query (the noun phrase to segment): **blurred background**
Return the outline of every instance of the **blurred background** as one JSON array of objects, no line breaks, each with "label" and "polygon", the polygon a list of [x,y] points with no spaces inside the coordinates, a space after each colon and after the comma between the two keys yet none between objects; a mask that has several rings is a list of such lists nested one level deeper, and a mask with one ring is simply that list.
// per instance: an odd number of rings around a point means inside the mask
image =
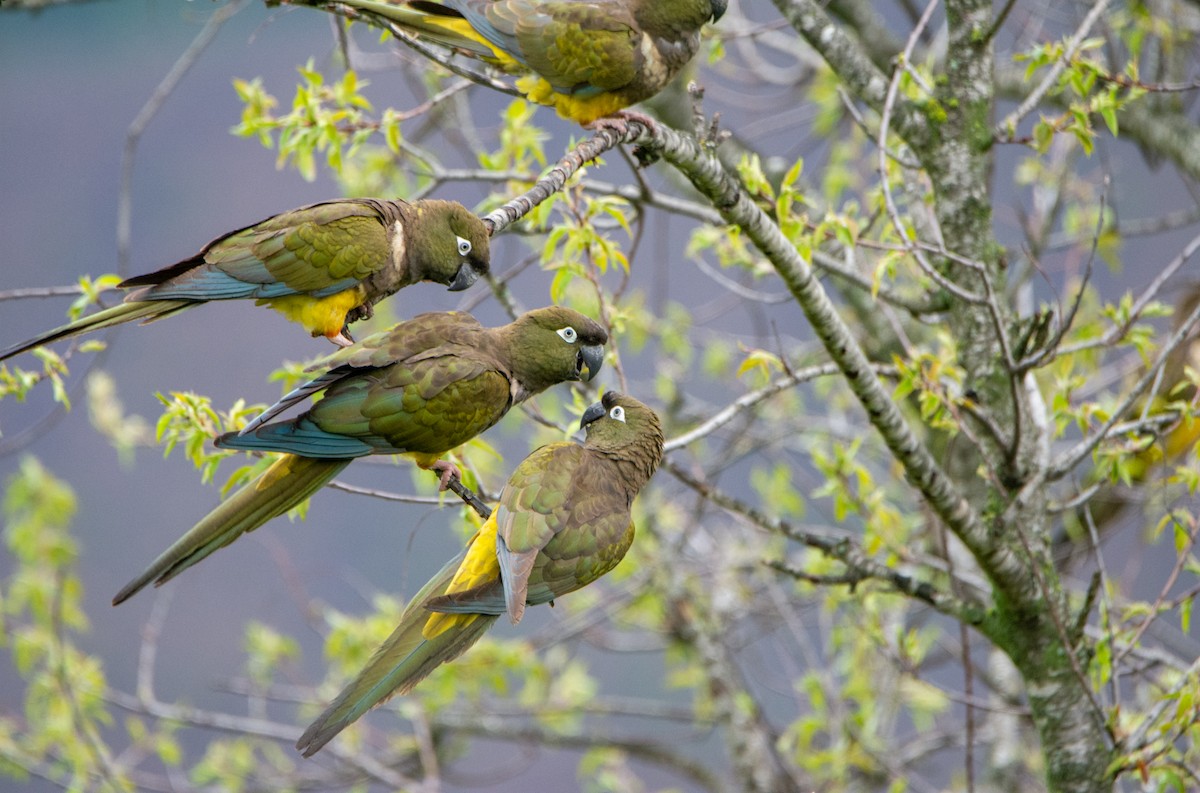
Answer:
[{"label": "blurred background", "polygon": [[[89,423],[85,381],[98,372],[115,381],[124,411],[154,423],[162,411],[155,392],[196,391],[224,410],[236,399],[271,403],[281,392],[266,376],[285,361],[302,361],[333,350],[324,340],[310,340],[276,313],[243,305],[210,305],[149,327],[124,327],[107,336],[110,347],[89,367],[76,355],[68,383],[74,408],[66,413],[53,406],[44,390],[26,403],[0,403],[0,481],[7,481],[28,454],[75,489],[79,505],[73,529],[81,544],[81,575],[91,630],[80,642],[103,660],[112,687],[132,692],[142,631],[157,597],[170,599],[158,646],[158,697],[216,710],[246,711],[245,696],[227,690],[243,672],[245,623],[255,619],[301,639],[303,655],[296,682],[315,683],[325,675],[321,640],[307,621],[308,598],[319,598],[353,614],[368,614],[375,592],[408,596],[462,545],[456,510],[402,505],[327,490],[314,500],[306,521],[275,520],[162,590],[148,590],[118,609],[108,605],[113,593],[219,500],[216,486],[202,485],[192,465],[179,452],[164,460],[153,447],[122,455]],[[106,0],[0,14],[0,117],[0,292],[74,284],[81,275],[118,272],[117,224],[122,160],[134,122],[219,6],[208,2],[163,3],[146,0]],[[125,276],[147,272],[186,258],[218,235],[296,206],[343,195],[324,167],[310,183],[291,168],[276,168],[276,153],[230,133],[243,111],[232,80],[257,78],[286,104],[300,78],[295,69],[310,59],[334,78],[339,76],[328,14],[248,3],[225,23],[146,124],[132,165],[130,260]],[[580,753],[522,749],[480,741],[480,751],[498,764],[485,774],[446,777],[447,789],[525,790],[551,779],[570,789]],[[479,287],[464,294],[422,284],[393,298],[391,310],[400,316],[467,306],[486,324],[502,324],[508,317]],[[0,301],[0,346],[61,323],[72,296]],[[397,492],[415,491],[412,465],[357,463],[344,478],[357,484]],[[377,107],[410,107],[422,86],[364,72]],[[660,682],[663,666],[652,654],[650,665],[595,670],[633,695]],[[451,161],[474,166],[471,144],[454,133],[416,132],[404,130]],[[515,414],[487,437],[518,461],[530,448]],[[6,661],[0,664],[0,711],[19,713],[25,691]],[[528,255],[527,246],[504,236],[493,242],[493,267],[502,272]],[[527,308],[549,303],[549,289],[534,269],[513,290]],[[557,138],[548,151],[561,152],[578,129],[543,110],[538,118]],[[539,608],[517,628],[498,624],[498,636],[536,635],[553,620]],[[476,204],[487,191],[467,183],[439,188],[432,196]],[[655,239],[665,269],[640,276],[660,292],[669,285],[667,238]],[[509,99],[476,90],[471,101],[501,111]],[[0,577],[11,572],[11,558],[0,552]],[[596,384],[613,388],[612,371],[605,371]],[[542,398],[568,400],[570,394],[550,392]],[[15,364],[37,369],[33,358]]]},{"label": "blurred background", "polygon": [[[0,401],[0,482],[8,479],[30,455],[75,489],[85,607],[92,627],[79,643],[102,660],[111,687],[132,692],[144,628],[157,602],[170,609],[157,639],[156,695],[219,711],[246,712],[246,697],[229,686],[244,675],[245,624],[253,619],[300,639],[302,658],[281,672],[298,685],[314,685],[327,668],[308,608],[316,600],[360,616],[370,611],[375,592],[407,596],[461,546],[456,510],[402,505],[325,489],[314,499],[306,521],[277,519],[167,585],[112,609],[111,594],[219,501],[217,486],[202,484],[190,461],[147,447],[120,454],[89,422],[85,382],[100,372],[116,383],[122,410],[154,424],[161,411],[155,392],[196,391],[224,409],[238,399],[271,403],[280,390],[266,375],[286,361],[302,361],[330,351],[269,310],[212,304],[146,328],[126,327],[106,336],[111,348],[88,365],[77,355],[67,382],[74,408],[61,412],[43,390],[26,402]],[[118,203],[131,126],[219,6],[206,1],[101,0],[0,15],[0,293],[74,284],[81,275],[118,272]],[[329,15],[306,9],[270,9],[248,2],[221,27],[143,128],[131,166],[129,262],[122,276],[148,272],[187,257],[220,234],[294,207],[343,194],[324,168],[309,182],[256,141],[229,134],[243,111],[232,80],[261,77],[266,89],[287,103],[306,59],[333,77],[340,74]],[[672,301],[690,313],[698,353],[717,332],[746,348],[813,350],[803,314],[773,276],[760,280],[737,273],[718,282],[684,255],[691,226],[660,212],[638,240],[632,283],[659,312]],[[764,166],[775,175],[801,155],[814,182],[830,154],[830,142],[811,131],[815,115],[787,70],[804,71],[804,57],[755,60],[732,44],[720,69],[704,66],[707,111],[720,110],[743,144],[779,154]],[[580,751],[479,740],[472,749],[472,770],[446,768],[443,790],[575,790]],[[1104,139],[1095,163],[1123,178],[1108,204],[1116,214],[1137,217],[1192,203],[1185,181],[1146,162],[1131,144]],[[608,695],[690,708],[692,692],[669,686],[661,645],[621,654],[579,644]],[[696,371],[680,373],[656,366],[656,349],[621,349],[634,394],[654,403],[663,378],[675,376],[696,421],[730,400],[731,395]],[[1146,286],[1138,261],[1161,267],[1195,232],[1194,224],[1123,241],[1124,267],[1097,267],[1095,287],[1108,296]],[[772,623],[740,647],[767,705],[792,697],[792,677],[805,662]],[[1113,535],[1114,573],[1134,596],[1152,598],[1175,557],[1170,548],[1145,546],[1136,530]],[[506,322],[504,311],[480,286],[462,295],[422,284],[402,292],[389,303],[396,316],[469,306],[486,325]],[[0,347],[62,322],[71,296],[0,300]],[[676,744],[684,755],[709,761],[724,748],[709,730],[694,731],[687,720],[617,719],[628,734]],[[442,120],[406,124],[405,134],[454,166],[473,167],[482,141]],[[358,64],[376,108],[412,106],[424,97],[419,68],[406,78],[371,72],[378,55],[363,55]],[[1026,301],[1054,300],[1081,269],[1087,245],[1046,252]],[[1040,200],[1033,189],[999,177],[995,224],[1002,241],[1021,251],[1024,208]],[[343,477],[357,485],[407,493],[433,479],[407,465],[375,461],[353,465]],[[530,450],[519,412],[486,434],[511,463]],[[513,292],[526,308],[549,303],[549,277],[534,266],[513,282]],[[661,168],[638,174],[614,151],[594,177],[621,184],[665,181]],[[535,247],[508,233],[493,242],[493,266],[500,273],[525,261]],[[517,628],[497,623],[495,636],[547,637],[561,615],[537,608]],[[546,151],[555,158],[582,132],[541,109],[535,120],[551,136]],[[0,662],[0,713],[19,713],[25,692],[8,661]],[[446,182],[432,194],[474,206],[487,195],[487,185],[465,180]],[[477,88],[469,96],[476,120],[502,112],[509,99]],[[750,493],[750,460],[729,460],[726,483],[733,493]],[[1195,627],[1159,637],[1181,655],[1200,651]],[[686,779],[645,766],[647,786],[692,790]],[[997,152],[997,173],[1014,173],[1028,152],[1012,145]],[[805,519],[817,525],[837,525],[832,506],[813,498]],[[792,485],[808,494],[822,483],[805,458]],[[734,299],[729,277],[768,300]],[[54,790],[48,782],[19,784],[0,778],[0,789]],[[772,9],[760,4],[742,10],[780,28]],[[661,474],[653,486],[676,495],[685,488]],[[596,385],[615,388],[616,373],[606,368]],[[570,399],[564,389],[542,395],[540,402]],[[949,779],[959,758],[956,754],[939,765]],[[11,558],[0,552],[0,577],[11,573]],[[821,427],[853,436],[858,426]],[[204,742],[191,735],[184,746],[195,752]],[[359,31],[358,42],[375,42],[375,33]]]}]

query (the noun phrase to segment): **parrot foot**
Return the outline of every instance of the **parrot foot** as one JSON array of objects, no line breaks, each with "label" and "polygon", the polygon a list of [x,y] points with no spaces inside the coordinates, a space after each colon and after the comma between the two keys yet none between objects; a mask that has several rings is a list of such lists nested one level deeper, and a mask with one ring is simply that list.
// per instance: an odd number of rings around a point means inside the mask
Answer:
[{"label": "parrot foot", "polygon": [[649,116],[643,113],[626,109],[618,111],[608,116],[600,117],[584,127],[598,131],[606,129],[611,130],[617,134],[623,136],[629,132],[629,122],[635,122],[643,125],[654,135],[658,130],[658,122]]},{"label": "parrot foot", "polygon": [[454,463],[447,460],[438,460],[430,466],[430,469],[439,473],[439,491],[444,491],[448,488],[449,484],[452,479],[457,479],[461,481],[461,471]]},{"label": "parrot foot", "polygon": [[344,331],[351,323],[363,320],[370,320],[373,316],[373,305],[370,303],[364,303],[348,311],[347,316],[346,314]]}]

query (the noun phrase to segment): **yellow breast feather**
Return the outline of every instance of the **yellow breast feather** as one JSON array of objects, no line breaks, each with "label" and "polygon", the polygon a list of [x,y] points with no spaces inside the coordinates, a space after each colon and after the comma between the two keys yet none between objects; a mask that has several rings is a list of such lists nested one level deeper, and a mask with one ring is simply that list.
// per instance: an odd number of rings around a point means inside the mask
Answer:
[{"label": "yellow breast feather", "polygon": [[[470,540],[466,556],[443,593],[448,594],[467,590],[499,579],[500,570],[496,552],[497,527],[495,517],[497,511],[493,513]],[[478,614],[432,613],[421,632],[428,641],[455,626],[464,626],[475,620]]]},{"label": "yellow breast feather", "polygon": [[314,336],[336,337],[341,333],[346,321],[346,315],[364,301],[366,294],[365,287],[358,286],[323,298],[316,298],[305,295],[290,295],[281,297],[258,299],[255,305],[266,305],[282,314],[290,320],[302,325]]}]

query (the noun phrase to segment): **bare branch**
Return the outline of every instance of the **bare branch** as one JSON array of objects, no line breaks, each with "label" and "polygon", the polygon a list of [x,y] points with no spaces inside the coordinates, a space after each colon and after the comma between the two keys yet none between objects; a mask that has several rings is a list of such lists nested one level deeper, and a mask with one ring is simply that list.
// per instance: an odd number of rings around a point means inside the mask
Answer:
[{"label": "bare branch", "polygon": [[122,157],[120,184],[118,195],[117,245],[118,253],[117,269],[120,274],[127,275],[130,255],[132,212],[132,178],[137,147],[146,128],[182,79],[211,43],[225,22],[244,8],[250,0],[234,0],[227,5],[218,7],[157,87],[128,128]]},{"label": "bare branch", "polygon": [[[742,516],[764,529],[786,536],[816,550],[846,566],[845,583],[873,580],[881,581],[899,593],[923,602],[937,611],[954,617],[968,624],[979,626],[985,615],[981,607],[956,598],[927,583],[916,580],[868,557],[857,544],[846,538],[830,537],[802,530],[782,520],[768,515],[712,487],[668,459],[663,465],[666,470],[704,497],[723,509]],[[794,576],[793,568],[785,565],[782,571]],[[771,561],[772,567],[779,563]]]}]

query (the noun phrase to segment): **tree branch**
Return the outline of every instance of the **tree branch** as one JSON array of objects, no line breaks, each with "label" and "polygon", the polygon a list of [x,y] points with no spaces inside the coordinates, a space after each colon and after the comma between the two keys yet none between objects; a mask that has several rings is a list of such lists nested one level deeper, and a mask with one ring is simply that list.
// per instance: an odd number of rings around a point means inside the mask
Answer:
[{"label": "tree branch", "polygon": [[[862,46],[827,15],[822,4],[812,0],[773,0],[776,7],[792,26],[828,63],[852,92],[877,112],[882,112],[886,98],[888,79],[876,66]],[[926,117],[906,102],[900,102],[895,109],[900,136],[913,146],[928,138],[929,132]]]},{"label": "tree branch", "polygon": [[[665,469],[705,498],[723,509],[746,518],[763,529],[785,536],[840,562],[847,568],[842,579],[836,582],[853,585],[868,579],[881,581],[897,592],[922,602],[937,611],[977,627],[983,623],[985,611],[982,606],[958,599],[928,583],[914,579],[868,557],[857,544],[848,539],[829,537],[800,529],[783,520],[767,515],[735,498],[721,492],[695,477],[677,464],[669,460],[662,463]],[[808,575],[783,562],[768,561],[770,565],[789,575],[805,579]],[[986,597],[985,593],[979,592],[980,598]]]}]

